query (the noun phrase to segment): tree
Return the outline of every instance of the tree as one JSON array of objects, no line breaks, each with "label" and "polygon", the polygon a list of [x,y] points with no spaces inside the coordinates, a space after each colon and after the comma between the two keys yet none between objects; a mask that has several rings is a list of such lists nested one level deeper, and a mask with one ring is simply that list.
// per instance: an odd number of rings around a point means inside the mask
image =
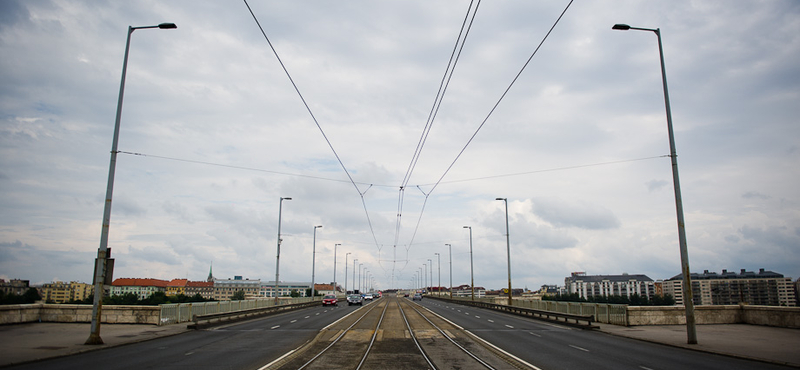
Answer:
[{"label": "tree", "polygon": [[295,289],[293,289],[290,294],[291,297],[294,298],[300,297],[300,293]]},{"label": "tree", "polygon": [[245,292],[243,290],[239,290],[235,292],[234,293],[230,298],[232,300],[245,300],[246,298]]}]

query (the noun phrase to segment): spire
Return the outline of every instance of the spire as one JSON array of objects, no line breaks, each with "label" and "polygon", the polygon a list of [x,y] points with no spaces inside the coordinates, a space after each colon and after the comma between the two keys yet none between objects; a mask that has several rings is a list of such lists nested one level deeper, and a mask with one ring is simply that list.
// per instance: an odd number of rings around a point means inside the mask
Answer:
[{"label": "spire", "polygon": [[213,265],[213,261],[212,261],[209,269],[209,273],[207,278],[207,282],[213,282],[214,279],[212,271]]}]

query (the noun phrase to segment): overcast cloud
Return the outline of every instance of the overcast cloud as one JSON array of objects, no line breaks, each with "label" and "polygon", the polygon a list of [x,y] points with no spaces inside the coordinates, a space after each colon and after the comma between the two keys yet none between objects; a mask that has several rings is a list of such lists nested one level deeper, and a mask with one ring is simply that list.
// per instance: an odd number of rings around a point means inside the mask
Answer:
[{"label": "overcast cloud", "polygon": [[565,8],[569,1],[506,1],[481,3],[445,96],[407,186],[399,192],[469,6],[469,1],[249,1],[251,7],[325,134],[316,126],[243,1],[0,1],[0,277],[26,279],[36,284],[58,280],[91,282],[93,260],[99,244],[109,159],[127,27],[176,22],[177,30],[139,29],[132,34],[119,147],[109,241],[116,262],[115,277],[206,279],[211,263],[216,277],[274,280],[280,196],[294,198],[282,204],[281,280],[310,281],[314,225],[324,225],[316,234],[316,281],[332,282],[336,243],[336,280],[343,284],[346,264],[351,289],[354,257],[368,270],[379,288],[410,287],[421,266],[431,258],[437,283],[440,252],[443,285],[448,285],[451,243],[454,285],[469,284],[469,225],[472,229],[475,285],[501,289],[507,280],[505,207],[496,197],[507,198],[513,286],[537,289],[544,284],[560,284],[573,271],[601,274],[637,273],[661,280],[680,273],[677,227],[657,40],[653,32],[611,30],[615,22],[662,30],[692,272],[766,268],[793,278],[800,278],[800,63],[800,3],[793,1],[575,1],[441,183],[436,185]]}]

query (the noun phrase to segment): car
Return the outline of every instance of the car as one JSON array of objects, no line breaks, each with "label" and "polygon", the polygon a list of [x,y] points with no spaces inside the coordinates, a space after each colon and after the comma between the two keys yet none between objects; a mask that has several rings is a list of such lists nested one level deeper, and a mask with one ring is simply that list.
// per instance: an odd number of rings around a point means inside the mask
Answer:
[{"label": "car", "polygon": [[359,294],[352,294],[347,297],[348,306],[349,305],[355,305],[353,304],[363,305],[363,300],[361,295]]},{"label": "car", "polygon": [[422,294],[420,293],[415,293],[412,299],[412,300],[416,301],[417,300],[421,301],[423,298]]},{"label": "car", "polygon": [[367,293],[364,295],[364,299],[367,300],[373,300],[373,295],[371,293]]},{"label": "car", "polygon": [[338,306],[338,300],[336,296],[334,295],[325,295],[322,301],[322,305],[325,306],[329,305]]},{"label": "car", "polygon": [[404,297],[406,298],[409,297],[409,293],[404,293]]}]

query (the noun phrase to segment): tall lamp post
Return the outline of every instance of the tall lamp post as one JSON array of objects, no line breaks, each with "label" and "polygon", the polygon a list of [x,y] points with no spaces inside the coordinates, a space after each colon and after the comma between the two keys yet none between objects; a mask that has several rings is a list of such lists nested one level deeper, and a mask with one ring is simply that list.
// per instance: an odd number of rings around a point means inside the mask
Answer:
[{"label": "tall lamp post", "polygon": [[462,227],[465,228],[469,229],[470,237],[470,267],[471,285],[471,298],[474,302],[475,297],[474,294],[474,285],[473,264],[473,257],[472,236],[472,230],[471,226],[466,226]]},{"label": "tall lamp post", "polygon": [[136,29],[150,29],[154,28],[165,29],[174,29],[178,27],[173,23],[162,23],[156,26],[145,26],[135,27],[129,26],[128,31],[121,78],[113,137],[107,186],[100,245],[98,251],[93,276],[94,294],[90,335],[84,344],[89,345],[98,345],[104,343],[100,335],[102,304],[102,299],[104,295],[104,285],[112,281],[113,260],[110,259],[110,250],[108,246],[108,235],[109,231],[112,199],[120,124],[125,82],[131,35]]},{"label": "tall lamp post", "polygon": [[345,287],[344,285],[345,291],[345,295],[349,294],[348,293],[347,287],[348,263],[348,257],[351,253],[352,252],[348,252],[346,253],[345,270]]},{"label": "tall lamp post", "polygon": [[438,269],[437,267],[438,273],[438,280],[437,295],[440,296],[441,296],[441,270],[440,257],[440,253],[435,253],[435,254],[437,257],[437,261]]},{"label": "tall lamp post", "polygon": [[667,83],[662,43],[660,29],[656,29],[632,27],[625,24],[616,24],[611,28],[615,30],[632,30],[651,31],[655,33],[657,37],[659,50],[663,89],[667,121],[671,163],[676,207],[681,263],[683,279],[683,292],[687,330],[687,344],[697,344],[692,287],[690,277],[688,254],[685,231],[685,225],[680,187],[677,158]]},{"label": "tall lamp post", "polygon": [[318,226],[314,226],[313,248],[312,251],[312,270],[311,291],[311,299],[313,300],[315,296],[315,248],[316,232],[317,228],[322,228],[322,224]]},{"label": "tall lamp post", "polygon": [[507,250],[508,268],[508,305],[512,306],[513,301],[512,300],[512,291],[511,274],[510,251],[509,223],[508,222],[508,211],[507,198],[496,198],[496,200],[500,200],[504,201],[505,205],[506,223]]},{"label": "tall lamp post", "polygon": [[337,258],[337,247],[342,244],[341,243],[337,243],[336,245],[335,243],[334,254],[334,266],[333,281],[334,295],[338,295],[337,292],[336,274]]},{"label": "tall lamp post", "polygon": [[355,295],[356,285],[357,287],[356,280],[356,264],[358,260],[359,259],[354,259],[353,264],[354,262],[353,273],[353,292]]},{"label": "tall lamp post", "polygon": [[449,290],[450,299],[453,299],[453,295],[452,291],[453,287],[452,278],[452,245],[450,244],[446,244],[449,248],[449,252],[450,278],[449,287],[448,292]]},{"label": "tall lamp post", "polygon": [[281,237],[281,226],[282,204],[283,200],[293,200],[289,197],[280,197],[279,208],[278,231],[277,247],[276,268],[276,275],[274,291],[275,297],[275,305],[277,305],[279,301],[278,297],[279,279],[279,271],[280,249],[282,240]]},{"label": "tall lamp post", "polygon": [[432,272],[433,272],[432,265],[432,259],[428,259],[427,261],[428,261],[430,268],[430,280],[431,290],[432,288],[433,283]]}]

